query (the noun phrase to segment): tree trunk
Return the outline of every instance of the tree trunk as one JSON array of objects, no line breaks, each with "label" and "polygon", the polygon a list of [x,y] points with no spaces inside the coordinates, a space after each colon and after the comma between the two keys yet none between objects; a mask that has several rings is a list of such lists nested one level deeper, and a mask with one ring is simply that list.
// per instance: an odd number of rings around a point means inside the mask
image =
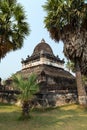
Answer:
[{"label": "tree trunk", "polygon": [[76,61],[76,79],[77,85],[78,97],[78,101],[80,105],[86,106],[87,104],[87,99],[85,87],[83,86],[82,81],[81,73],[79,65],[79,61]]},{"label": "tree trunk", "polygon": [[29,102],[28,101],[24,101],[22,105],[22,115],[24,119],[27,119],[29,116]]}]

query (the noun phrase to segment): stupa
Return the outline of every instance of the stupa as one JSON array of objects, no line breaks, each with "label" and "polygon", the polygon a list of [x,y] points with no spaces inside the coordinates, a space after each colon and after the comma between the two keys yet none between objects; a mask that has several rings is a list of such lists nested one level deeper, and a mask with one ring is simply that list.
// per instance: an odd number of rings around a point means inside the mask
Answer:
[{"label": "stupa", "polygon": [[36,47],[35,47],[33,52],[31,56],[27,56],[27,57],[24,61],[22,58],[22,68],[21,73],[27,80],[27,77],[33,73],[34,73],[38,76],[37,81],[38,82],[40,87],[40,91],[37,95],[38,102],[43,105],[55,106],[56,105],[62,105],[66,103],[69,103],[76,102],[77,98],[77,92],[75,78],[72,74],[64,69],[64,59],[61,60],[59,57],[60,56],[55,56],[49,44],[44,41],[46,40],[42,39],[40,43],[38,43]]}]

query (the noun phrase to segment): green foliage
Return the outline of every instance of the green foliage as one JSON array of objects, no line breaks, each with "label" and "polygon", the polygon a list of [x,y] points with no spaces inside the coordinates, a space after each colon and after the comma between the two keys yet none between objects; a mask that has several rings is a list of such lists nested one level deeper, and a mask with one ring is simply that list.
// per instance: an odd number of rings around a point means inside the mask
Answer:
[{"label": "green foliage", "polygon": [[[58,36],[56,37],[57,36],[53,37],[57,42],[59,38],[60,39],[61,39],[60,34],[61,36],[64,32],[64,30],[67,34],[68,31],[76,31],[76,29],[80,27],[86,29],[87,31],[87,28],[84,28],[84,26],[87,26],[86,22],[87,18],[87,8],[84,3],[84,0],[50,0],[46,2],[45,5],[43,5],[44,10],[47,12],[47,17],[46,15],[44,22],[45,22],[45,26],[50,32],[53,27],[56,31],[57,32],[54,32],[58,34],[54,34]],[[65,27],[66,29],[66,30],[64,29]],[[67,30],[68,29],[70,30]]]},{"label": "green foliage", "polygon": [[[64,43],[64,53],[67,58],[74,62],[76,62],[76,60],[79,60],[80,66],[82,66],[81,63],[83,64],[85,63],[86,65],[87,61],[87,46],[86,44],[87,40],[86,36],[87,30],[87,5],[84,0],[48,0],[43,7],[46,12],[47,12],[47,15],[44,20],[45,26],[48,30],[51,36],[51,38],[55,40],[56,41],[62,40]],[[85,74],[86,67],[83,68],[85,68],[84,72]]]},{"label": "green foliage", "polygon": [[87,76],[83,75],[82,76],[82,80],[84,85],[87,85]]},{"label": "green foliage", "polygon": [[[73,71],[71,72],[75,73],[75,64],[71,61],[70,60],[66,63],[66,67],[69,71]],[[82,76],[82,81],[84,85],[87,84],[87,76],[83,75]]]},{"label": "green foliage", "polygon": [[[87,63],[87,45],[85,44],[87,41],[86,35],[87,31],[87,5],[84,0],[50,0],[51,1],[47,1],[43,7],[44,9],[47,13],[47,15],[44,20],[45,26],[48,30],[50,32],[51,38],[55,40],[56,41],[62,40],[64,43],[64,53],[66,57],[74,62],[76,62],[77,58],[79,60],[80,64],[83,63],[81,64]],[[83,65],[79,65],[81,66]]]},{"label": "green foliage", "polygon": [[37,78],[35,74],[30,75],[28,78],[29,79],[24,79],[23,76],[18,74],[19,75],[13,75],[12,80],[13,78],[13,85],[20,90],[21,93],[19,97],[21,100],[22,106],[22,110],[21,119],[25,120],[26,118],[26,120],[30,118],[30,117],[29,113],[32,106],[31,101],[31,100],[34,96],[35,93],[39,91],[39,87],[36,81],[36,77]]},{"label": "green foliage", "polygon": [[29,76],[28,79],[24,79],[22,75],[13,75],[12,80],[13,78],[13,86],[14,86],[21,91],[21,93],[19,97],[22,101],[26,101],[30,99],[34,96],[35,93],[39,91],[39,87],[36,81],[36,77],[37,78],[35,74],[33,74]]},{"label": "green foliage", "polygon": [[73,62],[69,60],[68,61],[66,64],[66,67],[68,70],[73,72],[74,74],[75,72],[75,66]]},{"label": "green foliage", "polygon": [[23,45],[23,43],[25,36],[29,35],[30,29],[29,25],[26,21],[26,17],[24,9],[22,5],[16,2],[18,1],[15,0],[0,0],[0,58],[4,57],[8,52],[13,50],[20,49]]}]

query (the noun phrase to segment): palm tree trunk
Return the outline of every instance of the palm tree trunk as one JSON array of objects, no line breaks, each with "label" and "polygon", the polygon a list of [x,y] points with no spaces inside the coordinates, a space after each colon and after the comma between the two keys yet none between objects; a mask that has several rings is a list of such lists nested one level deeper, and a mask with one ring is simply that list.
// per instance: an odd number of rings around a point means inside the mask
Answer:
[{"label": "palm tree trunk", "polygon": [[28,101],[24,101],[22,105],[22,115],[24,119],[30,118],[29,117],[29,102]]},{"label": "palm tree trunk", "polygon": [[82,81],[81,73],[79,65],[79,61],[77,59],[76,64],[76,79],[77,85],[78,97],[78,101],[80,105],[86,106],[87,104],[87,99],[85,87],[83,86]]}]

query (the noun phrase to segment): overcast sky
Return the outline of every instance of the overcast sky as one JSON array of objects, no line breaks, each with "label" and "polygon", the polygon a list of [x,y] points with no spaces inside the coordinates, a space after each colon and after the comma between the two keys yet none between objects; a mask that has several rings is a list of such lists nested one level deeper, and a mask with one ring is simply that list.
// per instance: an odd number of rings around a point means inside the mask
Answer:
[{"label": "overcast sky", "polygon": [[48,43],[50,45],[55,55],[59,55],[59,56],[62,60],[64,57],[62,50],[63,52],[63,46],[62,42],[58,43],[56,43],[50,38],[49,33],[44,27],[44,18],[46,15],[46,11],[45,13],[42,7],[42,5],[47,1],[45,0],[18,0],[18,2],[19,2],[23,5],[26,12],[27,18],[27,20],[30,26],[31,32],[29,36],[24,40],[24,45],[21,50],[16,50],[18,51],[8,53],[5,58],[2,59],[0,63],[0,76],[3,80],[10,77],[13,74],[20,70],[21,70],[22,67],[21,62],[21,58],[26,59],[27,55],[31,55],[35,46],[43,39],[41,38],[44,38],[47,44]]}]

